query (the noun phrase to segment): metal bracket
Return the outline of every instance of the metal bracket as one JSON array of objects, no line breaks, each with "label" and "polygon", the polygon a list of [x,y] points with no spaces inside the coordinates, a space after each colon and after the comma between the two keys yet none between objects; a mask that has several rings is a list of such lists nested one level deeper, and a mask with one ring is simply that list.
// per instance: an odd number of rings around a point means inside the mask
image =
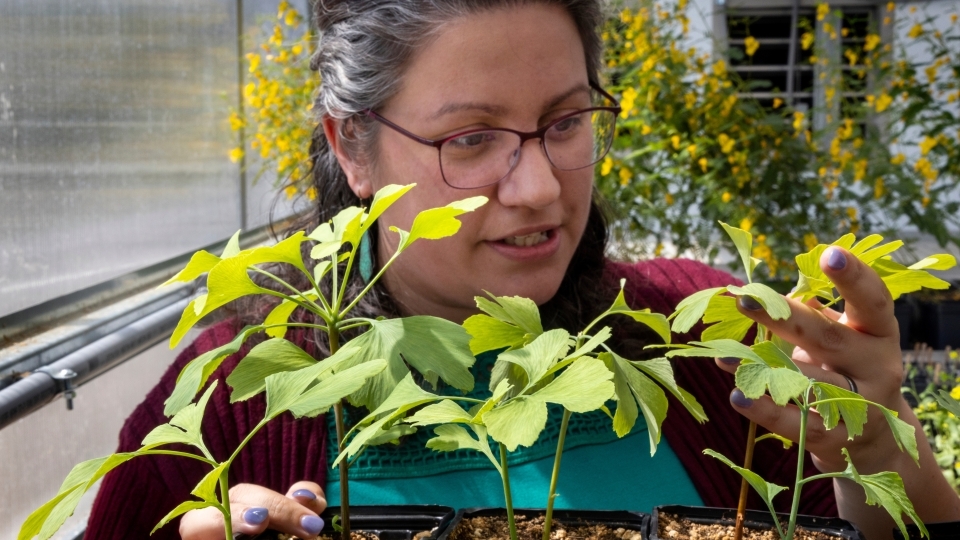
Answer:
[{"label": "metal bracket", "polygon": [[73,400],[76,396],[76,391],[72,381],[79,375],[74,371],[66,368],[54,373],[47,373],[53,378],[57,385],[58,393],[62,394],[66,402],[67,410],[73,410]]}]

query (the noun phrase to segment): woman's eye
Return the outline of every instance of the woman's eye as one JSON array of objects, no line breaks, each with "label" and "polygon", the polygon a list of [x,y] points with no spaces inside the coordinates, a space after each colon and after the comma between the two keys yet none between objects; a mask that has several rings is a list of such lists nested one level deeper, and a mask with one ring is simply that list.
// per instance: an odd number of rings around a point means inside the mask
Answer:
[{"label": "woman's eye", "polygon": [[470,148],[474,148],[486,142],[491,138],[490,134],[483,132],[473,133],[460,136],[449,140],[446,144],[447,144],[466,149]]},{"label": "woman's eye", "polygon": [[556,130],[561,132],[568,131],[575,129],[580,125],[581,121],[579,115],[577,116],[571,117],[563,120],[554,125],[552,129]]}]

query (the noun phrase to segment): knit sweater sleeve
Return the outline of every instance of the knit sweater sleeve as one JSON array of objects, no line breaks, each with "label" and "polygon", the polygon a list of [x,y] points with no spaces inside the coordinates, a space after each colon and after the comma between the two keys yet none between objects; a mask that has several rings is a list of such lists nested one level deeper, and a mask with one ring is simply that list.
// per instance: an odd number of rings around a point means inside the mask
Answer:
[{"label": "knit sweater sleeve", "polygon": [[[693,394],[706,411],[709,421],[701,426],[671,395],[668,415],[663,427],[664,435],[690,476],[706,506],[736,507],[742,478],[718,460],[704,455],[703,450],[709,448],[719,452],[736,463],[742,462],[746,447],[746,438],[749,421],[730,406],[729,396],[734,386],[733,376],[717,367],[711,359],[676,359],[672,362],[676,379],[680,386]],[[730,275],[694,261],[682,259],[658,259],[632,264],[610,262],[607,267],[608,277],[627,279],[626,297],[631,306],[671,314],[680,300],[699,290],[740,283]],[[757,445],[752,469],[766,479],[780,485],[793,485],[798,455],[795,446],[787,451],[774,441]],[[837,510],[831,481],[822,480],[804,485],[801,500],[801,513],[823,516],[836,516]],[[675,336],[676,341],[684,342],[698,339],[703,327],[699,325],[686,334]],[[748,507],[766,510],[762,501],[752,490]],[[804,461],[805,476],[818,474],[808,453]],[[790,498],[782,497],[774,501],[779,511],[789,511]]]},{"label": "knit sweater sleeve", "polygon": [[[182,502],[195,499],[190,492],[210,468],[199,461],[173,456],[145,456],[130,460],[105,476],[93,506],[85,538],[92,540],[116,540],[136,538],[178,539],[179,518],[150,536],[150,532],[163,516]],[[326,478],[326,428],[324,418],[295,420],[291,415],[285,414],[275,419],[255,435],[233,463],[230,472],[231,486],[243,482],[261,485],[283,493],[296,481],[311,480],[323,485]],[[204,442],[215,458],[222,461],[230,455],[263,417],[266,405],[262,395],[234,404],[229,403],[229,389],[225,382],[226,376],[249,350],[248,344],[237,354],[226,359],[210,378],[219,381],[204,414],[202,429]],[[182,352],[157,384],[126,421],[119,437],[118,452],[129,452],[139,448],[144,437],[155,427],[170,420],[163,413],[164,402],[171,393],[181,370],[190,360],[231,340],[239,329],[234,321],[228,319],[206,330]],[[189,452],[196,449],[172,446],[169,448]]]}]

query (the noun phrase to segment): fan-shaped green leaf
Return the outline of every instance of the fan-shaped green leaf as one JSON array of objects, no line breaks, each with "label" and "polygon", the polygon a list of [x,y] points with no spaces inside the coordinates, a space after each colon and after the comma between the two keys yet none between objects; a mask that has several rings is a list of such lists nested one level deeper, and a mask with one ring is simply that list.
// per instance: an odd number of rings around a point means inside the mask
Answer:
[{"label": "fan-shaped green leaf", "polygon": [[472,354],[477,355],[483,352],[505,348],[510,349],[518,348],[523,345],[526,333],[521,328],[484,314],[470,316],[462,325],[471,337],[469,344]]},{"label": "fan-shaped green leaf", "polygon": [[755,299],[761,304],[768,315],[775,320],[783,320],[789,318],[791,314],[790,306],[784,297],[768,286],[761,283],[751,283],[742,287],[728,286],[727,291],[738,296],[747,295]]},{"label": "fan-shaped green leaf", "polygon": [[752,471],[736,465],[723,455],[710,449],[705,449],[703,453],[719,460],[735,471],[749,483],[765,503],[773,518],[773,522],[776,523],[782,537],[784,533],[780,529],[779,520],[772,502],[773,498],[778,494],[788,488],[767,482],[757,474]]},{"label": "fan-shaped green leaf", "polygon": [[883,507],[896,523],[904,538],[910,538],[901,515],[906,515],[916,524],[924,536],[929,538],[928,532],[914,509],[912,504],[906,494],[903,482],[899,475],[894,472],[884,472],[868,475],[860,475],[852,463],[848,452],[845,448],[841,449],[848,464],[847,469],[843,472],[844,477],[854,481],[864,489],[866,496],[866,504]]},{"label": "fan-shaped green leaf", "polygon": [[281,338],[273,338],[257,345],[245,356],[227,378],[226,382],[233,390],[230,397],[231,402],[243,401],[263,391],[266,385],[265,379],[272,374],[303,369],[317,364],[317,361],[291,342]]},{"label": "fan-shaped green leaf", "polygon": [[518,327],[526,334],[530,334],[534,337],[539,336],[543,331],[538,306],[530,299],[519,297],[497,297],[486,293],[492,298],[475,297],[475,302],[480,310],[499,320]]},{"label": "fan-shaped green leaf", "polygon": [[838,424],[840,419],[843,420],[848,433],[848,440],[852,440],[856,436],[862,435],[863,427],[867,420],[867,403],[860,395],[836,386],[821,382],[813,382],[813,388],[817,401],[832,399],[837,399],[842,401],[832,401],[817,405],[816,410],[823,420],[826,429],[834,429]]},{"label": "fan-shaped green leaf", "polygon": [[483,422],[492,438],[503,445],[512,452],[519,446],[529,447],[535,442],[545,427],[548,413],[546,402],[534,396],[519,396],[485,413],[482,417]]},{"label": "fan-shaped green leaf", "polygon": [[345,397],[356,392],[371,378],[382,372],[386,367],[387,363],[383,360],[372,360],[361,364],[338,371],[334,374],[325,378],[315,385],[307,390],[290,406],[289,410],[297,417],[307,416],[313,417],[324,412]]},{"label": "fan-shaped green leaf", "polygon": [[187,501],[180,504],[161,519],[151,531],[151,535],[174,519],[185,513],[195,509],[200,509],[208,507],[215,506],[215,504],[207,501]]},{"label": "fan-shaped green leaf", "polygon": [[723,222],[719,222],[734,243],[742,262],[746,274],[749,282],[756,266],[756,262],[752,256],[752,248],[753,238],[752,234],[744,230],[729,225]]},{"label": "fan-shaped green leaf", "polygon": [[673,314],[672,331],[680,334],[688,332],[703,316],[707,309],[713,297],[725,291],[727,287],[719,287],[699,291],[687,297],[678,304]]},{"label": "fan-shaped green leaf", "polygon": [[535,396],[548,403],[557,403],[574,413],[583,413],[596,410],[614,395],[614,385],[611,381],[613,375],[603,362],[595,358],[589,357],[582,357],[576,360],[557,377],[535,393]]},{"label": "fan-shaped green leaf", "polygon": [[639,369],[670,391],[690,413],[697,421],[702,423],[708,420],[707,416],[705,412],[694,396],[677,385],[672,367],[669,361],[665,358],[657,358],[652,360],[640,361],[630,361],[630,364]]}]

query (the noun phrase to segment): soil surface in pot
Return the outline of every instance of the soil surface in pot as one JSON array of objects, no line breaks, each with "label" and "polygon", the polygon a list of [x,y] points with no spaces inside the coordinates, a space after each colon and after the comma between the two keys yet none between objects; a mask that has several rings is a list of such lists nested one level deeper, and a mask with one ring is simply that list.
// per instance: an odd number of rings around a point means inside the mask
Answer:
[{"label": "soil surface in pot", "polygon": [[[640,531],[627,529],[594,523],[562,523],[554,518],[551,533],[551,539],[556,540],[641,540],[642,536]],[[509,526],[506,516],[478,516],[463,519],[450,536],[450,540],[509,540]],[[544,520],[543,516],[529,518],[525,516],[515,515],[519,540],[542,540]]]},{"label": "soil surface in pot", "polygon": [[[733,540],[735,524],[733,520],[710,524],[702,524],[670,514],[660,513],[658,517],[658,536],[664,540]],[[743,534],[743,540],[779,540],[779,534],[774,529],[755,529],[744,525]],[[794,540],[835,540],[839,537],[819,531],[810,531],[798,526],[794,535]],[[786,529],[786,522],[781,525]]]},{"label": "soil surface in pot", "polygon": [[[370,532],[362,531],[351,531],[351,540],[379,540],[378,536]],[[275,533],[275,536],[270,539],[275,538],[277,540],[301,540],[299,536],[280,533]],[[324,533],[317,537],[316,540],[341,540],[341,535],[338,533],[332,535]],[[429,536],[429,531],[425,531],[427,532],[421,533],[423,537]],[[418,538],[421,536],[419,535],[414,538]]]}]

